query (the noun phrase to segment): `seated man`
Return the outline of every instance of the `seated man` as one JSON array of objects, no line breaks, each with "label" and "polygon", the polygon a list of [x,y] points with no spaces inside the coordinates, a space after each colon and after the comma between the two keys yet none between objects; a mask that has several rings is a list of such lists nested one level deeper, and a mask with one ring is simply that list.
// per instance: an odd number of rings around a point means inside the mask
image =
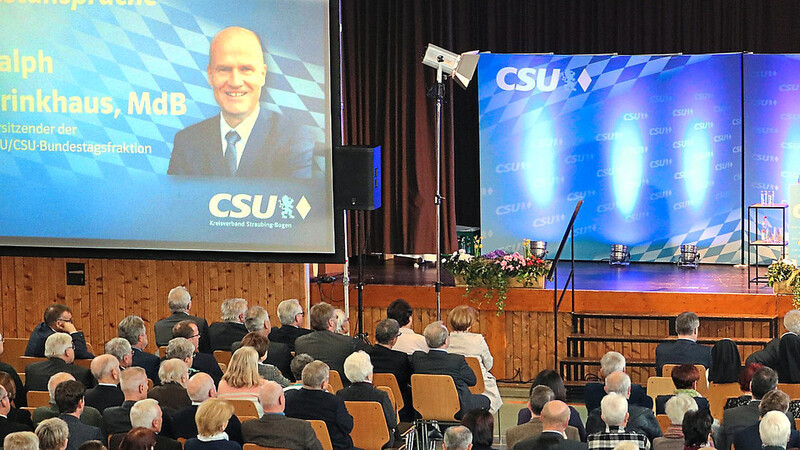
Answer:
[{"label": "seated man", "polygon": [[[600,376],[604,379],[613,372],[625,372],[626,361],[623,355],[614,351],[609,351],[601,359]],[[591,382],[586,384],[585,391],[585,404],[588,412],[600,407],[600,401],[606,394],[604,383]],[[653,399],[647,396],[645,388],[637,384],[631,384],[631,395],[629,399],[629,404],[640,406],[647,408],[653,408]]]},{"label": "seated man", "polygon": [[105,426],[105,434],[110,435],[121,433],[126,433],[132,428],[130,418],[130,412],[133,406],[137,401],[146,399],[148,391],[147,377],[144,369],[137,367],[132,367],[122,372],[120,386],[124,394],[124,401],[120,406],[107,408],[103,414],[103,419]]},{"label": "seated man", "polygon": [[73,323],[72,313],[70,308],[64,305],[58,304],[52,304],[46,309],[44,315],[44,321],[36,326],[32,332],[25,352],[25,356],[39,357],[46,357],[45,343],[48,337],[57,332],[66,333],[71,336],[74,344],[75,359],[91,359],[95,356],[87,350],[86,341],[83,332],[78,331]]},{"label": "seated man", "polygon": [[330,369],[323,361],[313,361],[304,368],[302,374],[303,385],[301,389],[285,392],[286,400],[285,413],[287,417],[309,420],[323,420],[326,424],[334,449],[350,449],[354,447],[350,434],[353,428],[353,417],[348,413],[343,399],[327,392]]},{"label": "seated man", "polygon": [[387,317],[396,320],[400,327],[400,334],[392,349],[411,355],[416,351],[428,352],[428,346],[424,337],[414,332],[411,326],[411,319],[413,314],[413,310],[409,303],[403,299],[396,299],[387,307]]},{"label": "seated man", "polygon": [[461,408],[455,417],[459,419],[470,410],[479,408],[484,409],[490,409],[490,399],[482,394],[472,394],[468,386],[474,386],[477,381],[475,374],[467,363],[464,356],[446,353],[449,345],[449,332],[442,322],[433,322],[424,329],[424,335],[429,352],[417,351],[412,354],[410,360],[413,373],[425,374],[448,375],[452,377],[458,393]]},{"label": "seated man", "polygon": [[88,369],[78,366],[74,364],[75,354],[72,338],[68,333],[52,333],[46,340],[44,353],[48,360],[31,364],[26,367],[26,390],[32,390],[43,391],[47,389],[47,384],[51,376],[59,372],[66,372],[72,374],[76,380],[81,381],[88,389],[94,385],[94,379]]},{"label": "seated man", "polygon": [[678,393],[684,393],[693,397],[699,409],[709,411],[709,404],[708,399],[704,398],[698,393],[696,389],[700,374],[699,370],[692,364],[683,364],[674,368],[671,374],[672,379],[676,389],[673,395],[659,395],[656,399],[656,414],[665,414],[665,406],[668,400]]},{"label": "seated man", "polygon": [[658,376],[662,376],[662,368],[664,364],[700,364],[711,370],[711,348],[707,346],[701,345],[696,343],[700,322],[698,316],[692,312],[683,312],[677,316],[676,323],[676,330],[678,337],[677,341],[663,342],[656,347],[656,371]]},{"label": "seated man", "polygon": [[[34,410],[32,417],[33,425],[36,426],[41,422],[47,419],[53,418],[59,416],[59,411],[55,401],[55,390],[58,385],[65,381],[75,381],[75,378],[70,374],[63,371],[52,376],[48,382],[47,389],[49,393],[49,405],[38,407]],[[79,419],[85,424],[96,427],[100,427],[103,425],[102,414],[96,409],[90,406],[85,406],[84,410]]]},{"label": "seated man", "polygon": [[352,384],[336,393],[336,395],[346,401],[372,401],[381,404],[388,429],[390,439],[384,446],[392,446],[394,436],[397,425],[397,414],[391,401],[386,393],[378,389],[372,384],[373,372],[373,368],[368,354],[362,351],[359,351],[352,354],[345,360],[344,367],[345,374]]},{"label": "seated man", "polygon": [[[556,399],[545,404],[541,410],[541,431],[536,435],[519,442],[515,445],[508,444],[507,448],[518,450],[553,449],[561,449],[565,450],[572,449],[576,450],[587,449],[587,444],[580,442],[578,436],[577,429],[568,425],[570,416],[570,408],[564,403]],[[567,437],[569,428],[573,428],[575,433],[575,439]]]},{"label": "seated man", "polygon": [[[182,450],[182,445],[178,441],[159,434],[161,432],[163,423],[163,413],[156,400],[150,399],[145,399],[137,402],[133,405],[130,411],[130,420],[133,428],[141,427],[153,431],[156,435],[156,441],[154,450]],[[109,437],[110,448],[118,448],[126,434],[122,433]]]},{"label": "seated man", "polygon": [[265,447],[298,449],[307,450],[321,450],[322,446],[308,421],[287,417],[284,413],[286,402],[283,390],[276,382],[268,381],[259,389],[259,401],[262,406],[264,413],[262,417],[256,420],[245,421],[242,425],[242,432],[245,442],[252,443]]},{"label": "seated man", "polygon": [[[510,450],[517,443],[524,440],[534,439],[540,435],[544,429],[543,418],[540,417],[545,406],[548,402],[552,402],[555,398],[555,394],[548,386],[538,385],[532,389],[527,406],[531,413],[531,420],[527,423],[509,428],[506,432],[506,445]],[[567,426],[564,431],[567,439],[580,442],[580,435],[578,429],[572,426]]]},{"label": "seated man", "polygon": [[199,332],[199,345],[197,351],[205,353],[211,353],[210,342],[208,332],[208,325],[206,320],[202,318],[189,315],[192,305],[191,296],[188,291],[184,286],[179,286],[172,289],[168,295],[168,303],[171,315],[158,321],[154,326],[157,347],[166,346],[173,337],[172,331],[175,324],[184,320],[191,320],[197,325]]},{"label": "seated man", "polygon": [[408,422],[413,422],[413,412],[410,382],[411,370],[410,362],[407,354],[393,349],[400,333],[398,321],[390,318],[380,321],[376,327],[375,336],[376,344],[366,351],[370,356],[375,373],[389,373],[394,374],[403,397],[404,407],[400,412],[401,421]]},{"label": "seated man", "polygon": [[[5,372],[11,377],[17,390],[15,398],[15,406],[19,408],[27,406],[25,386],[14,367],[4,362],[0,361],[0,372]],[[0,355],[4,354],[4,340],[1,334],[0,337]]]},{"label": "seated man", "polygon": [[759,424],[759,434],[765,450],[778,450],[790,448],[787,444],[791,428],[789,419],[783,414],[777,411],[771,411],[766,414]]},{"label": "seated man", "polygon": [[[782,391],[775,389],[764,395],[758,406],[761,421],[770,411],[777,411],[783,414],[788,418],[791,416],[787,414],[790,401],[789,395]],[[733,442],[733,446],[738,449],[744,450],[753,449],[761,449],[764,445],[759,434],[760,421],[753,425],[745,428],[735,434]],[[790,430],[789,441],[787,448],[796,448],[800,447],[800,433],[795,429]]]},{"label": "seated man", "polygon": [[[645,408],[627,403],[627,398],[630,394],[630,388],[631,382],[629,376],[622,372],[614,372],[606,378],[606,390],[608,394],[605,398],[612,394],[617,394],[626,400],[627,412],[624,428],[626,432],[635,432],[644,435],[650,444],[657,437],[662,436],[662,432],[659,424],[651,408]],[[588,434],[597,433],[605,430],[608,422],[604,422],[602,416],[603,412],[601,408],[590,411],[586,423],[586,430]]]},{"label": "seated man", "polygon": [[183,361],[176,358],[166,359],[162,362],[159,370],[159,374],[161,385],[155,387],[148,392],[148,398],[156,399],[165,411],[170,415],[182,408],[191,405],[191,401],[187,393],[185,386],[189,379],[188,370],[188,365]]},{"label": "seated man", "polygon": [[[334,333],[336,322],[333,308],[330,304],[322,302],[312,306],[310,313],[310,321],[314,332],[297,338],[295,345],[296,353],[305,353],[327,364],[333,370],[337,370],[341,376],[344,372],[343,368],[344,360],[355,351],[355,344],[352,338]],[[346,378],[341,377],[345,386],[350,383]]]},{"label": "seated man", "polygon": [[[185,361],[193,370],[208,373],[214,380],[218,384],[221,379],[223,374],[217,361],[211,354],[198,352],[197,348],[199,344],[200,336],[197,325],[192,320],[185,320],[176,324],[173,328],[173,339],[169,341],[166,353],[166,359],[175,358]],[[188,361],[186,355],[191,352],[192,360]],[[192,346],[187,345],[184,341],[188,341]],[[175,341],[175,339],[181,339],[181,341]],[[181,342],[180,346],[175,342]]]},{"label": "seated man", "polygon": [[779,365],[779,347],[781,339],[785,336],[790,335],[800,335],[800,310],[792,309],[785,314],[783,322],[787,331],[779,338],[774,338],[761,350],[755,352],[746,358],[745,366],[755,362],[771,368],[778,371]]},{"label": "seated man", "polygon": [[[288,345],[278,342],[268,341],[267,353],[267,357],[264,363],[273,365],[279,369],[284,377],[292,381],[296,380],[291,371],[290,365],[292,358],[291,352]],[[255,305],[249,308],[245,314],[245,327],[249,333],[256,333],[261,336],[268,338],[272,329],[268,312],[263,307]],[[231,346],[231,351],[234,352],[242,346],[241,342],[234,342]]]},{"label": "seated man", "polygon": [[[212,378],[208,374],[202,373],[197,373],[188,380],[187,387],[187,392],[191,400],[191,405],[180,409],[173,415],[173,435],[177,438],[183,438],[188,439],[196,437],[198,433],[195,417],[199,405],[210,398],[217,398],[217,391]],[[228,435],[230,440],[243,445],[241,423],[235,414],[230,419],[225,431]]]},{"label": "seated man", "polygon": [[80,445],[87,441],[94,440],[100,440],[101,442],[105,439],[100,428],[88,425],[81,422],[80,417],[85,406],[84,396],[85,388],[83,384],[79,382],[70,380],[60,383],[55,390],[55,398],[56,404],[59,410],[59,418],[66,422],[69,430],[69,434],[67,450],[77,450]]},{"label": "seated man", "polygon": [[221,316],[223,321],[213,323],[209,328],[209,336],[212,350],[220,350],[231,351],[231,345],[235,342],[239,342],[248,332],[244,324],[245,314],[248,308],[247,300],[240,298],[232,298],[224,301],[221,306]]},{"label": "seated man", "polygon": [[97,386],[86,391],[85,396],[86,405],[97,409],[101,413],[108,407],[120,406],[124,400],[124,395],[119,386],[119,382],[121,373],[118,361],[115,356],[109,354],[105,354],[94,358],[91,364],[91,372],[98,382]]},{"label": "seated man", "polygon": [[149,343],[143,319],[135,315],[129,315],[120,322],[118,326],[118,336],[125,339],[131,344],[132,350],[132,366],[141,367],[145,369],[148,378],[158,385],[158,371],[160,360],[158,356],[148,353],[144,351]]},{"label": "seated man", "polygon": [[443,450],[470,450],[472,447],[473,436],[470,430],[464,426],[454,426],[449,428],[444,432],[442,447],[443,445]]},{"label": "seated man", "polygon": [[122,369],[132,366],[133,360],[133,353],[131,344],[125,339],[118,337],[109,340],[105,345],[104,349],[106,354],[112,355],[117,358],[119,367]]},{"label": "seated man", "polygon": [[607,425],[602,430],[593,433],[587,429],[589,433],[588,440],[588,449],[610,450],[614,449],[619,443],[629,441],[637,445],[640,450],[648,450],[650,447],[650,442],[644,434],[629,430],[626,426],[630,415],[628,402],[624,396],[613,392],[605,396],[601,401],[601,415],[602,421]]},{"label": "seated man", "polygon": [[12,408],[11,401],[5,388],[0,384],[0,440],[4,439],[6,435],[14,432],[23,431],[31,431],[30,426],[19,423],[9,420],[8,415]]},{"label": "seated man", "polygon": [[268,337],[271,342],[278,342],[287,345],[291,351],[295,351],[295,342],[298,337],[303,336],[312,332],[311,330],[303,328],[304,313],[297,299],[288,299],[283,301],[278,305],[277,312],[279,320],[282,326],[271,330]]}]

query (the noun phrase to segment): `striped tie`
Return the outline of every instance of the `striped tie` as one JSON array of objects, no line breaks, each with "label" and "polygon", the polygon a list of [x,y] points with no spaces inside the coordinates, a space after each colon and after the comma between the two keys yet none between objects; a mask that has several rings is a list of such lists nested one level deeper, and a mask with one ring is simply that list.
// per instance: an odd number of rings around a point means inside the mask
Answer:
[{"label": "striped tie", "polygon": [[225,136],[226,141],[227,145],[225,152],[225,158],[229,171],[229,175],[235,175],[237,170],[237,150],[235,145],[239,142],[241,138],[235,130],[231,129]]}]

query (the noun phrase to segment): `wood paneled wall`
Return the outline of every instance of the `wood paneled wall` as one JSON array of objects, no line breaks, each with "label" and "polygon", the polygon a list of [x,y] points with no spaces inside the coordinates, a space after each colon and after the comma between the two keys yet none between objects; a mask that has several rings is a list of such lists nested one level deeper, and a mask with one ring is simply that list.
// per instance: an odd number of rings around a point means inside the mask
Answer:
[{"label": "wood paneled wall", "polygon": [[[27,338],[34,327],[41,322],[44,310],[49,303],[64,303],[72,309],[76,327],[85,333],[88,341],[97,349],[101,349],[105,341],[117,336],[118,322],[129,314],[137,314],[145,320],[150,340],[150,350],[155,351],[155,339],[151,325],[169,314],[166,295],[174,286],[185,285],[192,295],[192,314],[206,318],[211,323],[220,320],[220,305],[226,298],[239,297],[247,299],[250,305],[259,304],[267,309],[273,322],[277,323],[276,307],[285,298],[296,298],[305,303],[307,278],[303,264],[240,263],[228,262],[104,259],[79,259],[24,257],[0,257],[0,329],[6,337]],[[66,286],[66,262],[80,262],[86,265],[86,286]]]}]

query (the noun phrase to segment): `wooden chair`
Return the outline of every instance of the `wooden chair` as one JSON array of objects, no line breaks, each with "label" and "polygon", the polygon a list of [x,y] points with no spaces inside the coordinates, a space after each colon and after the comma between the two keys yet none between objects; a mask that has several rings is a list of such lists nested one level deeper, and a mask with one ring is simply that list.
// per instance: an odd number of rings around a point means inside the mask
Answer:
[{"label": "wooden chair", "polygon": [[328,430],[326,425],[324,421],[320,420],[307,420],[311,425],[316,435],[322,446],[323,450],[333,450],[332,444]]},{"label": "wooden chair", "polygon": [[42,406],[49,406],[50,396],[48,391],[27,391],[27,402],[28,406],[34,408]]},{"label": "wooden chair", "polygon": [[18,374],[19,378],[23,385],[24,386],[26,382],[26,375],[24,371],[19,373]]},{"label": "wooden chair", "polygon": [[92,360],[90,359],[75,359],[74,362],[75,365],[81,367],[88,369],[90,369],[90,367]]},{"label": "wooden chair", "polygon": [[223,364],[228,365],[233,354],[229,351],[220,350],[216,350],[212,353],[216,361]]},{"label": "wooden chair", "polygon": [[154,381],[148,378],[147,381],[148,388],[148,392],[153,389],[154,385]]},{"label": "wooden chair", "polygon": [[289,450],[291,449],[280,447],[268,447],[262,446],[252,443],[245,443],[243,447],[243,450]]},{"label": "wooden chair", "polygon": [[33,407],[27,406],[29,407],[22,407],[19,409],[24,410],[30,413],[32,418],[34,412],[36,408],[37,407]]},{"label": "wooden chair", "polygon": [[715,383],[711,382],[709,386],[709,390],[707,398],[709,402],[712,417],[721,421],[724,410],[724,405],[729,397],[739,397],[742,393],[739,383]]},{"label": "wooden chair", "polygon": [[179,437],[178,436],[177,440],[181,445],[181,447],[184,447],[187,440],[187,438]]},{"label": "wooden chair", "polygon": [[31,364],[38,362],[46,361],[48,359],[46,358],[40,357],[20,356],[19,359],[19,363],[22,368],[22,372],[24,372],[26,367]]},{"label": "wooden chair", "polygon": [[483,394],[485,390],[485,384],[479,359],[473,356],[466,356],[465,358],[468,364],[472,370],[475,374],[477,382],[474,386],[469,387],[470,392],[473,394]]},{"label": "wooden chair", "polygon": [[348,412],[353,418],[354,427],[350,434],[355,447],[367,450],[380,450],[390,439],[388,428],[381,404],[377,402],[367,401],[344,401]]},{"label": "wooden chair", "polygon": [[655,409],[655,400],[658,395],[674,395],[675,387],[671,377],[649,377],[647,381],[647,395],[653,399]]},{"label": "wooden chair", "polygon": [[800,399],[800,384],[796,383],[778,383],[777,388],[778,389],[788,394],[791,400],[795,400]]},{"label": "wooden chair", "polygon": [[257,408],[254,402],[250,400],[244,399],[224,399],[229,403],[234,406],[234,413],[237,417],[248,416],[253,416],[258,417],[259,415]]},{"label": "wooden chair", "polygon": [[242,421],[242,423],[249,420],[255,420],[260,418],[257,416],[253,416],[245,415],[243,416],[237,416],[237,417],[241,423]]},{"label": "wooden chair", "polygon": [[403,409],[405,405],[404,404],[403,396],[396,378],[394,374],[388,373],[373,373],[373,384],[376,386],[384,386],[388,387],[392,390],[395,402],[396,402],[396,408],[398,411]]},{"label": "wooden chair", "polygon": [[90,353],[94,353],[94,350],[92,344],[90,342],[86,342],[87,351]]},{"label": "wooden chair", "polygon": [[4,344],[3,361],[12,366],[17,372],[24,373],[25,366],[21,366],[20,357],[24,355],[29,340],[25,338],[4,338]]},{"label": "wooden chair", "polygon": [[795,417],[795,421],[794,419],[796,429],[800,429],[800,419],[796,418]]},{"label": "wooden chair", "polygon": [[657,414],[656,417],[660,426],[663,435],[663,432],[664,434],[671,424],[671,422],[669,418],[666,414]]},{"label": "wooden chair", "polygon": [[411,378],[412,392],[412,402],[414,409],[422,416],[414,424],[421,427],[422,444],[417,446],[426,450],[429,446],[427,441],[428,425],[439,422],[458,424],[454,416],[460,411],[460,403],[457,391],[452,377],[446,375],[412,374]]},{"label": "wooden chair", "polygon": [[167,347],[168,346],[161,346],[159,347],[158,348],[158,356],[161,358],[165,358]]},{"label": "wooden chair", "polygon": [[336,394],[340,390],[344,388],[341,376],[336,370],[331,369],[329,375],[329,381],[328,379],[329,387],[329,392],[332,394]]},{"label": "wooden chair", "polygon": [[218,363],[218,365],[220,369],[223,373],[225,373],[227,369],[227,365],[224,363]]},{"label": "wooden chair", "polygon": [[385,386],[376,386],[376,388],[386,393],[390,401],[397,416],[397,421],[399,424],[399,411],[392,391],[389,387]]},{"label": "wooden chair", "polygon": [[[706,369],[703,365],[695,364],[694,366],[698,369],[699,373],[699,378],[697,382],[697,390],[703,397],[707,397],[709,388],[707,375],[706,373]],[[671,378],[672,368],[679,366],[676,364],[665,364],[662,368],[662,376]]]}]

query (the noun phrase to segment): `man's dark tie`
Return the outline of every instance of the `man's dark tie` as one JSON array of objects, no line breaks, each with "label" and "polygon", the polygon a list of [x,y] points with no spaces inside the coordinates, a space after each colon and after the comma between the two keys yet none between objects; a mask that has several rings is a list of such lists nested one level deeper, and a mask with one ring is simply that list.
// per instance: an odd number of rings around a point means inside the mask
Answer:
[{"label": "man's dark tie", "polygon": [[225,136],[226,141],[227,145],[225,152],[225,158],[229,171],[229,175],[235,175],[237,168],[237,150],[235,146],[241,139],[237,132],[232,129]]}]

